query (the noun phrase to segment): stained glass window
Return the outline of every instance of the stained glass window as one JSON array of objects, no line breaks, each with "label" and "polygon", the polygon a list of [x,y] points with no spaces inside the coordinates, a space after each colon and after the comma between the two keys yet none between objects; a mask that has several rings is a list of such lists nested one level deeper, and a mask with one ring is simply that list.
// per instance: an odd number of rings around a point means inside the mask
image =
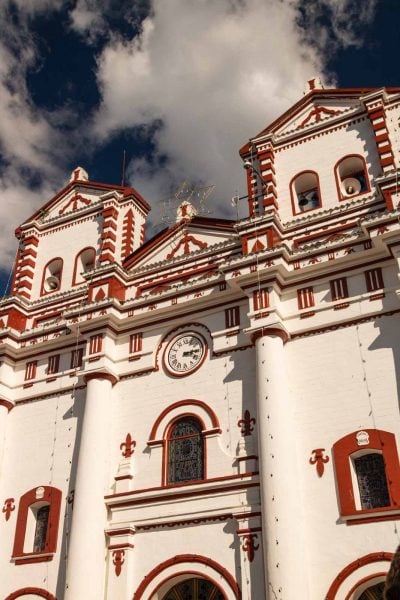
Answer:
[{"label": "stained glass window", "polygon": [[40,552],[44,551],[45,547],[49,516],[50,506],[46,505],[37,510],[36,517],[36,526],[35,530],[33,552]]},{"label": "stained glass window", "polygon": [[201,424],[197,419],[190,417],[184,417],[174,424],[170,433],[168,444],[168,483],[177,483],[200,480],[204,478],[204,445]]},{"label": "stained glass window", "polygon": [[382,582],[375,585],[374,585],[363,592],[358,598],[358,600],[383,600],[384,598],[383,594],[385,585],[384,582]]},{"label": "stained glass window", "polygon": [[386,476],[384,461],[382,454],[376,453],[369,453],[354,459],[354,463],[359,487],[361,504],[362,509],[369,509],[390,506],[390,501]]},{"label": "stained glass window", "polygon": [[188,579],[175,585],[164,597],[163,600],[225,600],[225,598],[221,591],[210,581],[203,579],[194,578],[192,579]]}]

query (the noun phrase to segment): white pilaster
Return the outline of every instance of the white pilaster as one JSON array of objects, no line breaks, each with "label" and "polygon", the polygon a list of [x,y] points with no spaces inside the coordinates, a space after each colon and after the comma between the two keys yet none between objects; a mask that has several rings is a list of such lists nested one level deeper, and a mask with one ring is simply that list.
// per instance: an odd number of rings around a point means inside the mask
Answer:
[{"label": "white pilaster", "polygon": [[65,600],[76,600],[80,598],[87,600],[101,600],[104,596],[104,576],[106,555],[104,530],[107,516],[104,497],[107,490],[108,458],[108,438],[111,390],[114,382],[112,377],[106,373],[98,372],[86,376],[87,386],[86,399],[78,461],[70,542],[69,546]]},{"label": "white pilaster", "polygon": [[270,599],[298,600],[300,592],[302,598],[308,598],[308,583],[303,554],[299,549],[305,548],[302,521],[300,512],[301,502],[296,471],[295,426],[291,397],[288,391],[285,363],[284,344],[286,333],[278,328],[268,328],[256,333],[257,409],[257,414],[263,531],[263,541],[267,596]]},{"label": "white pilaster", "polygon": [[4,449],[6,437],[7,419],[8,412],[10,411],[13,406],[11,402],[4,400],[0,398],[0,475],[2,471],[1,467],[3,459]]}]

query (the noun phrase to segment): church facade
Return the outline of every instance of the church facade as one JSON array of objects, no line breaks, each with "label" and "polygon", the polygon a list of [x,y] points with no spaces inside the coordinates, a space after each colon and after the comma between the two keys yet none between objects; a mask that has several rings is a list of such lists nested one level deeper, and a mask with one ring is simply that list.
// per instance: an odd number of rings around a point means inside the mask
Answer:
[{"label": "church facade", "polygon": [[0,597],[5,599],[92,600],[380,600],[389,563],[400,540],[399,383],[400,267],[399,154],[400,89],[325,89],[313,79],[302,99],[240,149],[249,192],[245,199],[249,216],[238,220],[203,217],[185,200],[178,207],[176,223],[145,242],[146,221],[150,207],[134,188],[92,182],[79,166],[66,186],[16,230],[19,246],[11,292],[0,305]]}]

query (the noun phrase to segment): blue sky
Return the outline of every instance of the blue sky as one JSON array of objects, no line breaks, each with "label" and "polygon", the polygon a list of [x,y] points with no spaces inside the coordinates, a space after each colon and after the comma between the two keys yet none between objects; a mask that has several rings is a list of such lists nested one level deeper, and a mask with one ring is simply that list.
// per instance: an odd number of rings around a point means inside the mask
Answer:
[{"label": "blue sky", "polygon": [[342,87],[398,86],[400,2],[392,0],[152,0],[0,0],[0,188],[2,207],[0,226],[0,285],[3,289],[15,256],[14,229],[68,181],[70,171],[78,165],[84,166],[92,180],[120,184],[124,150],[126,154],[126,182],[136,188],[153,206],[151,221],[153,231],[160,227],[163,202],[184,178],[198,184],[216,185],[208,204],[212,214],[230,217],[232,195],[244,193],[245,174],[238,156],[239,147],[302,96],[305,82],[318,74],[326,85]]}]

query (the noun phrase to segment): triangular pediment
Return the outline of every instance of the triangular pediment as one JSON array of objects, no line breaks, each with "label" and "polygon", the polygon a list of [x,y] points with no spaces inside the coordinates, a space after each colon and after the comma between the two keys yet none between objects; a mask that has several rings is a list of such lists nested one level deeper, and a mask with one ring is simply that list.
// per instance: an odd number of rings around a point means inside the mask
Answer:
[{"label": "triangular pediment", "polygon": [[126,260],[124,265],[127,270],[132,270],[141,267],[178,260],[190,260],[198,254],[203,253],[221,243],[228,242],[237,238],[232,221],[196,217],[190,221],[183,221],[168,229],[161,232],[155,236],[134,253]]}]

